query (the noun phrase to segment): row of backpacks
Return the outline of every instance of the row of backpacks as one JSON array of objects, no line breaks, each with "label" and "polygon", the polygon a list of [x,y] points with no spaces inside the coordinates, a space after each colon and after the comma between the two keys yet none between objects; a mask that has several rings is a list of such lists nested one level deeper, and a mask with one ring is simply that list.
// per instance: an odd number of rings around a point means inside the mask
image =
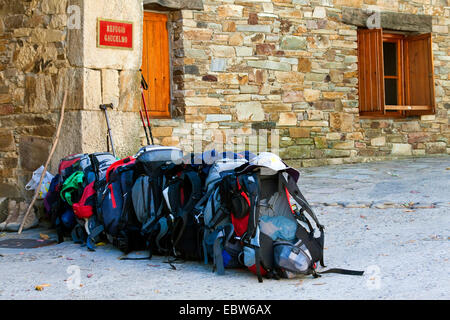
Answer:
[{"label": "row of backpacks", "polygon": [[152,145],[141,148],[135,155],[118,160],[109,153],[77,154],[61,159],[57,174],[53,179],[44,202],[46,209],[57,231],[59,243],[68,237],[94,251],[97,243],[107,241],[122,250],[125,260],[130,252],[138,250],[148,250],[150,259],[153,254],[165,256],[172,267],[178,262],[188,260],[202,261],[212,265],[217,274],[223,274],[227,268],[246,268],[256,274],[260,283],[263,277],[277,279],[310,274],[317,278],[321,273],[334,272],[345,274],[362,275],[360,271],[333,269],[322,272],[317,272],[317,262],[323,266],[324,229],[298,187],[299,172],[288,166],[275,154],[263,152],[256,155],[249,152],[238,153],[209,151],[201,154],[184,154],[180,148]]}]

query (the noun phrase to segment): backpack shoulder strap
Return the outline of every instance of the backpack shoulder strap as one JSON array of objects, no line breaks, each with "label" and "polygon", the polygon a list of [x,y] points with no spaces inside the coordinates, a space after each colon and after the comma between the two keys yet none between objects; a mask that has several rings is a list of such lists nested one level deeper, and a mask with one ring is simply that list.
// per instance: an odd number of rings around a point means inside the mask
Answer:
[{"label": "backpack shoulder strap", "polygon": [[[179,216],[181,217],[181,227],[173,243],[173,248],[177,245],[181,238],[185,229],[187,221],[187,215],[192,213],[197,202],[201,197],[202,193],[202,189],[201,180],[197,173],[190,171],[185,171],[180,177],[183,184],[186,184],[186,180],[190,183],[191,187],[191,194],[189,195],[189,199],[185,203],[179,212]],[[178,192],[181,192],[179,188]]]},{"label": "backpack shoulder strap", "polygon": [[280,172],[279,177],[279,178],[284,186],[287,188],[290,194],[294,199],[295,201],[301,205],[314,221],[319,229],[323,231],[324,227],[319,221],[314,212],[305,198],[301,192],[297,184],[294,180],[289,174],[286,180],[285,176],[281,173]]},{"label": "backpack shoulder strap", "polygon": [[260,208],[259,204],[260,194],[260,186],[259,175],[257,172],[250,174],[239,175],[238,180],[244,189],[248,193],[250,201],[250,216],[248,222],[247,232],[242,236],[243,240],[248,242],[252,238],[254,237],[257,230],[259,219],[259,214]]},{"label": "backpack shoulder strap", "polygon": [[177,178],[169,182],[167,193],[167,196],[168,206],[172,214],[178,215],[181,209],[182,204],[181,203],[181,199],[180,194],[183,183],[181,177],[177,177]]},{"label": "backpack shoulder strap", "polygon": [[[284,173],[279,173],[279,179],[284,186],[286,187],[289,193],[294,199],[308,214],[313,220],[319,229],[320,233],[320,237],[316,240],[323,250],[324,244],[324,238],[325,236],[324,231],[324,227],[319,221],[317,217],[309,204],[301,192],[295,180],[291,175],[287,174],[287,178],[282,174]],[[320,264],[325,267],[323,256],[320,259]],[[313,235],[314,231],[310,226],[311,231],[311,235]]]},{"label": "backpack shoulder strap", "polygon": [[202,195],[202,197],[197,202],[195,205],[194,210],[199,211],[200,211],[203,205],[208,201],[210,197],[215,191],[219,186],[222,180],[218,180],[218,181],[213,182],[208,185],[206,191],[204,192],[200,191]]},{"label": "backpack shoulder strap", "polygon": [[199,176],[196,172],[192,171],[187,171],[182,175],[190,182],[192,190],[191,195],[189,199],[185,204],[183,210],[186,211],[192,211],[195,206],[202,196],[202,185],[201,180]]}]

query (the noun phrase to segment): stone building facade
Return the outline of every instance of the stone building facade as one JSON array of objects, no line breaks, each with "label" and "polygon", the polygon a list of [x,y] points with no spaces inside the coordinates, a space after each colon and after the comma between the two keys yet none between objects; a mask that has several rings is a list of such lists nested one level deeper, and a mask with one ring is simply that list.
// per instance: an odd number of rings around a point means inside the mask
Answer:
[{"label": "stone building facade", "polygon": [[[447,0],[206,0],[185,1],[164,0],[2,0],[0,6],[0,196],[24,196],[23,187],[35,169],[45,162],[57,124],[64,91],[69,94],[62,136],[50,168],[54,172],[59,158],[69,153],[106,151],[106,125],[103,113],[97,108],[100,103],[114,103],[115,109],[109,113],[112,123],[115,146],[120,156],[132,154],[146,142],[139,116],[140,102],[140,73],[143,45],[143,17],[145,11],[166,14],[168,22],[170,53],[170,118],[151,119],[156,144],[181,146],[187,153],[211,148],[233,150],[276,151],[289,163],[297,167],[338,164],[449,153],[450,65],[450,5]],[[360,115],[357,30],[371,17],[378,17],[380,28],[409,33],[426,32],[432,33],[432,52],[434,67],[434,109],[426,114],[411,116],[404,112],[398,117],[364,117]],[[96,47],[96,21],[98,17],[128,21],[133,21],[133,50],[116,50]],[[81,28],[75,28],[78,18]]]},{"label": "stone building facade", "polygon": [[[0,26],[0,92],[0,197],[28,197],[33,194],[24,191],[24,186],[38,167],[46,162],[59,119],[64,93],[68,93],[63,124],[59,141],[49,169],[54,174],[60,158],[67,155],[82,152],[107,151],[105,116],[99,108],[99,104],[114,103],[113,111],[109,110],[115,145],[122,155],[135,153],[140,144],[139,139],[142,129],[139,125],[137,113],[140,107],[140,71],[142,44],[139,40],[142,34],[142,3],[138,1],[119,1],[101,0],[97,1],[71,0],[20,0],[16,1],[2,0],[0,4],[1,19]],[[120,50],[97,48],[96,43],[97,16],[133,22],[134,45],[132,50]]]}]

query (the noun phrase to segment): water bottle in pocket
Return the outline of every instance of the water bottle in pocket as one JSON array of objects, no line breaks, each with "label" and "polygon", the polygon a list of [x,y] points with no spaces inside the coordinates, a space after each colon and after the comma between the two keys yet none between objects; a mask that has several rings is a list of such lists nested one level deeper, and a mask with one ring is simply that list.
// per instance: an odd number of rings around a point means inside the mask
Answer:
[{"label": "water bottle in pocket", "polygon": [[274,244],[274,261],[275,267],[284,278],[291,278],[300,275],[310,274],[313,265],[311,256],[308,249],[306,247],[300,240],[296,244],[286,241],[275,241]]}]

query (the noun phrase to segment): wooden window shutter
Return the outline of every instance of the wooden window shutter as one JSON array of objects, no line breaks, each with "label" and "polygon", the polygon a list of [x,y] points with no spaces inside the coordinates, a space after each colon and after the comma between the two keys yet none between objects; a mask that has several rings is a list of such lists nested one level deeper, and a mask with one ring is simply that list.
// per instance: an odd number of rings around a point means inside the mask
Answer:
[{"label": "wooden window shutter", "polygon": [[434,113],[435,106],[434,87],[433,62],[432,43],[431,34],[422,34],[424,35],[412,36],[405,38],[404,45],[405,83],[405,91],[406,105],[419,108],[424,110],[416,110],[406,111],[406,115],[415,115],[430,114]]},{"label": "wooden window shutter", "polygon": [[359,106],[361,114],[384,114],[384,97],[383,44],[382,29],[358,29],[358,62],[359,84]]},{"label": "wooden window shutter", "polygon": [[169,46],[169,37],[167,27],[167,16],[164,14],[149,12],[144,12],[143,35],[143,41],[142,72],[149,86],[148,90],[144,92],[148,110],[151,116],[161,118],[166,118],[170,117],[170,69]]}]

